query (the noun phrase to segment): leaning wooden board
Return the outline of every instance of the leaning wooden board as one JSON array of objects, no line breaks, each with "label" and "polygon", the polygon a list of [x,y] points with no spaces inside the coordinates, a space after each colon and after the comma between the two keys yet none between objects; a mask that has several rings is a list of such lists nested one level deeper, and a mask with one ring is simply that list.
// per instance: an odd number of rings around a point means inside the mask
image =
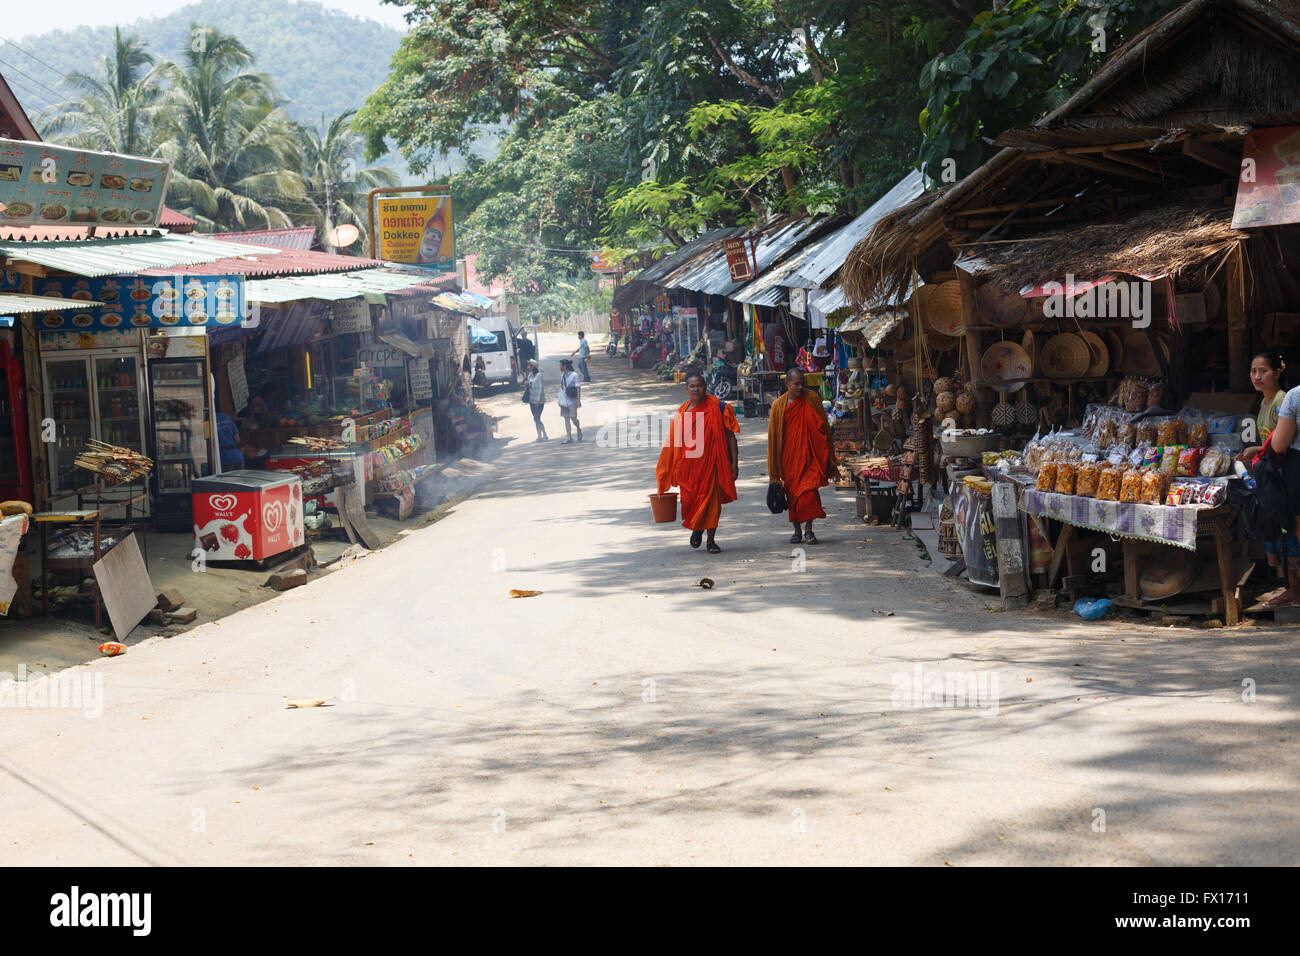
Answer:
[{"label": "leaning wooden board", "polygon": [[157,598],[135,536],[131,533],[91,567],[117,639],[122,640],[155,606]]}]

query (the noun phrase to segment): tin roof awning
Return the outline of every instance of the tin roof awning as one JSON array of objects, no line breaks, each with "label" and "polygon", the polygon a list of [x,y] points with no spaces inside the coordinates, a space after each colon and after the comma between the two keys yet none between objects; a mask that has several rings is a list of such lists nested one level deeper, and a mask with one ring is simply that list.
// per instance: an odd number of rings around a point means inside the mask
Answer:
[{"label": "tin roof awning", "polygon": [[[386,304],[386,295],[426,284],[434,280],[423,274],[383,268],[374,268],[342,273],[249,280],[245,286],[247,299],[251,302],[276,303],[310,299],[334,301],[363,297],[375,304]],[[431,296],[443,290],[430,287]]]},{"label": "tin roof awning", "polygon": [[276,252],[268,247],[228,242],[201,236],[168,234],[155,236],[135,236],[107,239],[90,239],[74,241],[54,241],[0,242],[0,255],[7,259],[31,263],[85,277],[138,273],[144,270],[215,262],[221,259],[246,255],[265,256]]},{"label": "tin roof awning", "polygon": [[97,301],[7,293],[0,293],[0,314],[40,313],[54,311],[63,311],[103,306],[104,303]]}]

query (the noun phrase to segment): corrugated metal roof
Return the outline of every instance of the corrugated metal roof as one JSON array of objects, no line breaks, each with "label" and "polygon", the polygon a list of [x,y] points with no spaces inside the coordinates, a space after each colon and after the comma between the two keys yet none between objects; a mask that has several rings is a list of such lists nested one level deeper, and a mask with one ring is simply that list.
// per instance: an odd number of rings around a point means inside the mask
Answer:
[{"label": "corrugated metal roof", "polygon": [[90,300],[66,299],[57,297],[4,293],[0,293],[0,314],[37,313],[53,311],[62,311],[101,306],[102,302]]},{"label": "corrugated metal roof", "polygon": [[253,254],[266,255],[274,251],[264,247],[231,243],[193,235],[158,235],[75,241],[32,242],[0,241],[0,256],[33,263],[86,277],[139,273],[146,270],[213,262],[227,258]]},{"label": "corrugated metal roof", "polygon": [[[364,296],[379,304],[384,304],[386,294],[425,285],[428,280],[419,274],[382,268],[373,268],[325,275],[299,276],[247,281],[244,291],[249,302],[273,303],[312,299],[327,301],[336,301]],[[429,292],[431,297],[441,291],[431,286]]]},{"label": "corrugated metal roof", "polygon": [[246,247],[252,251],[240,255],[194,265],[180,265],[163,268],[143,270],[145,274],[217,274],[255,276],[309,275],[348,272],[380,265],[380,261],[307,250],[273,248],[267,244]]},{"label": "corrugated metal roof", "polygon": [[281,249],[311,250],[317,232],[313,226],[302,226],[272,229],[223,233],[215,234],[217,238],[227,241],[244,242],[253,244],[270,246]]},{"label": "corrugated metal roof", "polygon": [[761,275],[732,296],[734,300],[755,305],[774,306],[785,300],[787,295],[784,289],[793,284],[787,280],[813,256],[835,238],[838,232],[834,232],[811,243],[797,253]]},{"label": "corrugated metal roof", "polygon": [[153,227],[97,225],[95,235],[91,237],[88,226],[80,225],[38,225],[16,226],[0,225],[0,241],[23,242],[72,241],[76,240],[91,241],[99,239],[118,238],[129,236],[157,236],[165,234],[162,230]]},{"label": "corrugated metal roof", "polygon": [[[732,281],[721,242],[717,242],[698,263],[691,263],[665,276],[660,283],[667,288],[680,288],[710,294],[729,296],[748,283]],[[825,218],[805,218],[789,222],[763,236],[754,252],[759,276],[825,222]]]},{"label": "corrugated metal roof", "polygon": [[744,228],[734,227],[711,230],[692,240],[645,269],[634,277],[636,280],[651,284],[662,284],[658,281],[689,261],[701,251],[713,243],[720,243],[723,239],[736,237],[745,234]]},{"label": "corrugated metal roof", "polygon": [[882,218],[920,196],[924,190],[924,178],[918,171],[912,171],[904,177],[870,207],[824,243],[819,244],[818,251],[796,270],[786,284],[792,287],[818,288],[842,266],[853,247],[870,232],[871,228]]}]

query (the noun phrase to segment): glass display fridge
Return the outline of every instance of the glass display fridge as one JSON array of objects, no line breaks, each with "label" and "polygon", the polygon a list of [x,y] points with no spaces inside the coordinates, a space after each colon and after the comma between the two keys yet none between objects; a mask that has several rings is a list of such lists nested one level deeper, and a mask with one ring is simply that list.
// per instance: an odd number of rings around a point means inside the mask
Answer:
[{"label": "glass display fridge", "polygon": [[154,503],[154,525],[160,530],[188,530],[192,528],[191,505],[191,485],[194,480],[212,475],[215,470],[213,463],[209,376],[206,357],[202,354],[174,356],[169,352],[167,357],[149,359],[149,379],[152,408],[152,428],[151,455],[155,463],[151,478]]},{"label": "glass display fridge", "polygon": [[12,354],[9,342],[0,340],[0,500],[21,500],[31,502],[33,498],[25,416],[26,416],[21,359]]},{"label": "glass display fridge", "polygon": [[46,415],[54,420],[56,438],[48,449],[51,495],[57,497],[92,482],[93,476],[73,464],[75,457],[84,449],[91,438],[147,454],[142,440],[144,432],[144,403],[141,388],[139,351],[131,349],[54,352],[42,356]]}]

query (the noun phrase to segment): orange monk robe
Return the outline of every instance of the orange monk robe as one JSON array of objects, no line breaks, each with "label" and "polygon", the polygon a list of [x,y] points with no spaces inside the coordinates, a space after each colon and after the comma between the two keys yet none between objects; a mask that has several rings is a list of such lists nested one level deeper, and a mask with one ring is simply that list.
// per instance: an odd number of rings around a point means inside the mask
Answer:
[{"label": "orange monk robe", "polygon": [[659,494],[674,486],[679,487],[683,526],[695,531],[717,528],[723,503],[735,501],[737,497],[726,432],[739,433],[740,429],[734,411],[728,406],[723,406],[716,397],[708,395],[700,408],[691,411],[688,402],[682,404],[673,414],[668,435],[660,455],[656,471]]},{"label": "orange monk robe", "polygon": [[826,517],[818,489],[829,482],[836,464],[829,422],[814,392],[805,392],[806,397],[792,402],[788,393],[782,395],[773,403],[769,418],[768,466],[771,480],[783,482],[789,505],[789,519],[793,524]]}]

